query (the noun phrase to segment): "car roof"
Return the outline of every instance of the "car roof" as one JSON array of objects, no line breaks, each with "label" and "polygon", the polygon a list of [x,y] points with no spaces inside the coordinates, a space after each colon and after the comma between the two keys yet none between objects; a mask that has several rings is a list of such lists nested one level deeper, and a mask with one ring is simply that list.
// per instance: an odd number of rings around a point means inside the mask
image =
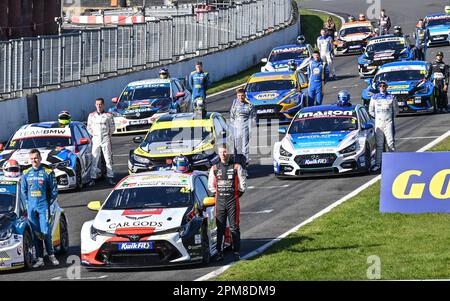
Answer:
[{"label": "car roof", "polygon": [[371,22],[369,21],[358,21],[354,22],[350,22],[344,23],[341,27],[341,29],[354,27],[367,26],[372,26]]},{"label": "car roof", "polygon": [[[46,128],[63,128],[59,122],[57,121],[46,121],[48,122],[43,122],[27,124],[21,126],[19,129],[24,129],[33,127]],[[72,121],[71,120],[70,125],[78,124],[82,124],[82,122],[76,121]]]},{"label": "car roof", "polygon": [[352,111],[356,109],[359,105],[344,106],[332,105],[318,105],[320,106],[315,106],[303,108],[301,111],[303,113],[311,112],[324,111],[331,111],[335,110],[342,111]]},{"label": "car roof", "polygon": [[436,13],[432,14],[425,16],[425,18],[436,17],[445,16],[449,16],[450,18],[450,14],[444,13]]},{"label": "car roof", "polygon": [[165,84],[170,83],[172,79],[168,78],[170,79],[150,78],[152,79],[146,79],[132,82],[127,85],[129,87],[141,85],[156,84]]},{"label": "car roof", "polygon": [[202,175],[206,175],[206,172],[196,171],[185,173],[176,172],[172,170],[163,170],[161,171],[152,171],[141,173],[134,174],[127,176],[120,181],[113,190],[120,189],[143,187],[170,186],[178,186],[182,187],[187,186],[193,187],[192,181],[195,176]]}]

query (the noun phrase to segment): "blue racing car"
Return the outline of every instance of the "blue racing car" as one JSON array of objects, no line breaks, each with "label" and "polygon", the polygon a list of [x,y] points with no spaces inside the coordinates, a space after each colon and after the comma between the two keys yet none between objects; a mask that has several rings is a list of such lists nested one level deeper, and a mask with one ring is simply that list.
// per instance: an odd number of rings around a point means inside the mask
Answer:
[{"label": "blue racing car", "polygon": [[386,64],[381,67],[373,79],[367,79],[368,87],[362,91],[362,99],[365,106],[369,106],[370,99],[373,93],[377,93],[377,86],[380,81],[384,81],[388,83],[388,92],[396,96],[401,113],[417,113],[434,112],[436,108],[433,96],[434,85],[431,79],[431,64],[423,61],[412,61],[410,62],[398,62]]},{"label": "blue racing car", "polygon": [[449,38],[450,26],[450,14],[442,13],[430,15],[424,18],[425,27],[428,32],[428,38],[427,45],[430,46],[442,44],[447,44],[450,42]]},{"label": "blue racing car", "polygon": [[410,42],[407,36],[384,35],[384,36],[375,37],[370,39],[363,55],[358,58],[358,67],[360,78],[369,77],[373,77],[376,73],[379,67],[387,63],[398,61],[408,61],[416,59],[415,51]]},{"label": "blue racing car", "polygon": [[307,65],[307,63],[311,60],[313,49],[309,44],[305,45],[299,45],[293,44],[291,45],[285,45],[274,48],[271,52],[268,59],[264,57],[261,61],[266,64],[261,68],[261,72],[288,71],[288,62],[294,59],[297,65],[300,70],[304,69]]}]

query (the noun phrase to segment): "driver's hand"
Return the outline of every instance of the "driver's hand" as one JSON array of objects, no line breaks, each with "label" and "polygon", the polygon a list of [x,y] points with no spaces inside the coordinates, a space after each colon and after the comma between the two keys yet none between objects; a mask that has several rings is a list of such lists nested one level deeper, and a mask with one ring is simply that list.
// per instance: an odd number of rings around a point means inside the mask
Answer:
[{"label": "driver's hand", "polygon": [[448,85],[444,85],[443,90],[445,92],[447,92],[448,88]]}]

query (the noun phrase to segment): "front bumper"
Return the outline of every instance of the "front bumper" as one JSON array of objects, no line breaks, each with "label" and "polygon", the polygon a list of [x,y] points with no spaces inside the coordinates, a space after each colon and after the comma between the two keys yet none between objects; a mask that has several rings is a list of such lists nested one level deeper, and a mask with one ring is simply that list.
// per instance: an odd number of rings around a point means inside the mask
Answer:
[{"label": "front bumper", "polygon": [[58,188],[58,190],[70,190],[76,188],[76,177],[75,173],[71,168],[67,168],[66,171],[65,171],[58,169],[54,169],[55,177],[57,182]]},{"label": "front bumper", "polygon": [[23,244],[23,239],[22,235],[13,234],[10,239],[4,241],[0,241],[0,271],[5,270],[19,269],[24,267]]},{"label": "front bumper", "polygon": [[[363,147],[356,150],[358,151],[343,155],[338,152],[331,152],[323,153],[319,151],[317,153],[297,154],[292,155],[289,159],[281,157],[277,154],[275,154],[274,161],[274,172],[276,176],[289,177],[302,177],[325,176],[329,176],[347,173],[358,173],[366,171],[365,160],[365,151]],[[307,163],[307,160],[327,160],[316,164],[311,164]]]},{"label": "front bumper", "polygon": [[377,72],[379,67],[375,65],[363,64],[359,64],[358,67],[358,71],[360,76],[363,77],[371,77],[375,76],[376,72]]},{"label": "front bumper", "polygon": [[399,95],[396,95],[398,103],[399,109],[399,114],[403,114],[424,113],[430,113],[434,111],[434,107],[431,99],[431,95],[421,96],[399,97]]},{"label": "front bumper", "polygon": [[450,42],[449,38],[449,34],[438,34],[434,35],[430,35],[427,44],[427,46],[441,45],[445,44],[449,44]]},{"label": "front bumper", "polygon": [[362,41],[357,41],[359,42],[347,42],[342,45],[335,45],[335,54],[338,55],[348,55],[359,54],[363,52],[364,48],[363,47],[367,44]]},{"label": "front bumper", "polygon": [[[146,164],[138,162],[134,159],[130,152],[128,163],[128,170],[130,174],[151,171],[156,170],[167,167],[166,162],[167,157],[173,160],[174,156],[161,157],[155,158],[148,158],[150,163]],[[219,161],[218,155],[214,152],[204,158],[197,160],[193,160],[192,157],[196,155],[186,156],[190,163],[191,168],[197,170],[208,169]]]}]

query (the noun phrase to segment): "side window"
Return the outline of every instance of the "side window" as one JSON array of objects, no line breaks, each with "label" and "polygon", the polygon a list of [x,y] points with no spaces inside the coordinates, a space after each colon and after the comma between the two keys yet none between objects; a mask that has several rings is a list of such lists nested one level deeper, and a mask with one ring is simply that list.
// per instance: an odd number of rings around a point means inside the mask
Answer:
[{"label": "side window", "polygon": [[365,108],[361,108],[360,107],[359,112],[361,116],[362,122],[366,123],[370,121],[371,121],[371,119],[366,109]]},{"label": "side window", "polygon": [[210,193],[208,189],[208,177],[206,176],[201,176],[199,177],[207,192],[208,196],[212,196],[214,195]]},{"label": "side window", "polygon": [[174,81],[175,84],[178,88],[180,92],[184,91],[185,89],[181,82],[176,80],[177,81]]},{"label": "side window", "polygon": [[218,140],[222,138],[222,133],[224,130],[218,118],[216,117],[214,117],[213,122],[214,122],[214,126],[215,130],[216,138]]},{"label": "side window", "polygon": [[228,129],[228,126],[224,118],[222,117],[224,116],[218,115],[218,117],[217,117],[223,129],[226,129],[224,130]]},{"label": "side window", "polygon": [[297,72],[297,74],[298,80],[300,85],[308,82],[307,81],[307,80],[305,76],[302,72]]},{"label": "side window", "polygon": [[83,137],[80,130],[79,129],[77,125],[76,124],[73,128],[75,140],[75,143],[78,144],[79,140]]},{"label": "side window", "polygon": [[202,182],[202,181],[198,176],[194,181],[194,191],[196,198],[197,202],[199,202],[199,204],[202,204],[204,198],[208,197],[208,193],[205,187]]},{"label": "side window", "polygon": [[176,84],[174,83],[176,82],[172,82],[171,85],[173,93],[173,97],[174,96],[179,92],[180,92],[180,91]]},{"label": "side window", "polygon": [[81,131],[82,136],[85,138],[90,138],[90,135],[85,125],[84,124],[80,124],[82,125],[79,125],[79,127]]}]

